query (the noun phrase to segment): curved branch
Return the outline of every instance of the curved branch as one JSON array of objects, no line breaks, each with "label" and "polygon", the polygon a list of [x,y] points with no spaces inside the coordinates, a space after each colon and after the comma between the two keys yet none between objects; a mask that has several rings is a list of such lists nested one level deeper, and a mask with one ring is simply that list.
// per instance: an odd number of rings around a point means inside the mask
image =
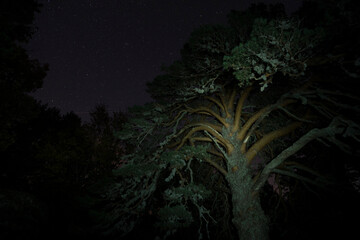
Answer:
[{"label": "curved branch", "polygon": [[205,127],[203,126],[199,126],[201,127],[196,127],[189,131],[182,139],[180,143],[176,149],[177,150],[178,150],[185,144],[186,140],[190,138],[194,133],[200,131],[205,130]]},{"label": "curved branch", "polygon": [[230,112],[232,112],[233,111],[234,103],[236,95],[236,87],[233,87],[227,104],[229,111]]},{"label": "curved branch", "polygon": [[280,165],[289,157],[296,153],[312,140],[317,139],[323,137],[327,137],[342,133],[344,129],[340,120],[335,117],[328,127],[322,129],[314,128],[304,135],[290,146],[284,150],[276,157],[267,164],[263,170],[259,179],[254,185],[254,190],[257,191],[261,188],[266,181],[270,173],[276,168]]},{"label": "curved branch", "polygon": [[219,97],[223,106],[224,106],[225,115],[228,116],[230,116],[227,106],[227,104],[225,102],[224,96],[222,94],[218,94]]},{"label": "curved branch", "polygon": [[256,121],[256,125],[250,130],[250,134],[257,126],[270,112],[279,107],[282,107],[292,103],[294,103],[297,101],[292,99],[288,99],[272,105],[269,105],[263,108],[256,113],[247,120],[247,121],[241,129],[238,134],[237,137],[238,140],[243,141],[246,133],[255,121]]},{"label": "curved branch", "polygon": [[[208,142],[213,142],[211,138],[207,137],[193,137],[188,140],[193,141]],[[226,147],[222,142],[216,139],[216,142],[219,143],[225,147]]]},{"label": "curved branch", "polygon": [[333,91],[321,89],[317,89],[316,91],[320,93],[330,94],[335,95],[346,97],[359,101],[360,101],[360,98],[356,96],[346,93],[345,93],[338,91]]},{"label": "curved branch", "polygon": [[303,124],[300,122],[295,122],[287,126],[277,130],[271,132],[267,134],[262,138],[250,147],[250,149],[246,152],[245,156],[247,160],[247,164],[250,165],[252,160],[256,155],[264,147],[272,141],[278,138],[286,135],[290,133]]},{"label": "curved branch", "polygon": [[[227,175],[227,171],[222,167],[215,162],[208,158],[205,158],[204,160],[214,167],[225,176]],[[194,142],[191,142],[191,145],[194,146]],[[205,132],[207,132],[206,130]]]},{"label": "curved branch", "polygon": [[225,112],[225,108],[222,104],[222,103],[218,101],[218,100],[214,98],[209,96],[205,96],[205,100],[206,99],[213,102],[214,103],[223,111]]},{"label": "curved branch", "polygon": [[167,127],[173,125],[179,118],[181,119],[187,111],[185,110],[181,110],[183,111],[179,111],[177,115],[175,117],[171,122],[166,123],[162,124]]},{"label": "curved branch", "polygon": [[167,148],[172,148],[181,143],[181,141],[176,141],[178,142],[175,142],[171,144],[166,145]]},{"label": "curved branch", "polygon": [[197,113],[210,115],[214,117],[227,128],[229,127],[229,124],[224,120],[226,119],[220,116],[220,115],[216,113],[212,110],[206,107],[198,107],[200,108],[192,109],[187,110],[191,113]]},{"label": "curved branch", "polygon": [[256,120],[260,118],[263,114],[265,115],[270,112],[271,106],[266,106],[268,107],[265,107],[260,110],[248,119],[244,125],[242,127],[237,136],[237,139],[241,141],[243,141],[245,137],[246,132]]},{"label": "curved branch", "polygon": [[342,104],[337,101],[334,100],[324,95],[322,95],[319,97],[327,101],[336,106],[338,106],[344,109],[348,109],[358,112],[360,112],[360,108],[359,107],[355,105],[356,106],[351,106],[346,104]]},{"label": "curved branch", "polygon": [[324,188],[326,186],[322,183],[318,182],[306,177],[300,175],[295,173],[295,172],[285,170],[281,169],[273,169],[272,172],[288,176],[299,180],[305,182]]},{"label": "curved branch", "polygon": [[[224,151],[218,144],[216,139],[210,134],[205,130],[204,129],[205,134],[207,134],[213,141],[215,145],[223,155],[226,160],[228,160],[228,156]],[[234,147],[229,141],[227,145],[226,143],[226,148],[228,153],[231,154],[234,149]]]},{"label": "curved branch", "polygon": [[[247,143],[250,138],[251,135],[253,131],[252,132],[253,128],[251,128],[249,132],[245,138],[245,139],[242,143],[240,148],[240,152],[243,153],[247,152],[246,151]],[[259,135],[261,134],[257,131],[255,132],[256,138],[257,139],[261,139],[259,138],[263,136],[263,135],[262,133],[260,137]]]},{"label": "curved branch", "polygon": [[189,127],[188,126],[192,127],[197,126],[203,126],[205,125],[210,127],[214,129],[218,132],[221,132],[222,131],[222,127],[216,124],[210,123],[204,121],[200,122],[191,123],[185,126]]},{"label": "curved branch", "polygon": [[309,120],[298,117],[297,116],[286,109],[280,106],[277,108],[283,111],[288,115],[298,121],[300,121],[308,123],[314,123],[314,121]]},{"label": "curved branch", "polygon": [[285,166],[287,166],[284,168],[290,168],[288,169],[296,168],[303,171],[307,172],[322,179],[325,179],[325,177],[316,171],[304,165],[297,162],[292,161],[290,162],[285,162]]},{"label": "curved branch", "polygon": [[214,129],[207,125],[201,125],[197,127],[196,127],[191,130],[184,136],[176,150],[178,150],[185,144],[186,140],[190,138],[195,132],[203,131],[207,131],[225,146],[228,152],[230,153],[232,152],[234,147],[232,145],[228,140],[224,139],[222,135]]},{"label": "curved branch", "polygon": [[215,150],[207,150],[207,152],[214,155],[215,156],[219,157],[223,159],[225,159],[225,158],[222,153],[219,152]]},{"label": "curved branch", "polygon": [[227,171],[222,167],[215,162],[210,159],[206,158],[204,160],[214,167],[225,176],[227,175]]},{"label": "curved branch", "polygon": [[[186,129],[198,126],[208,126],[214,129],[219,132],[221,132],[222,129],[221,126],[214,124],[205,122],[202,122],[190,123],[186,125],[175,135],[171,138],[176,138],[182,134]],[[169,144],[168,143],[167,148],[171,148],[174,147],[182,142],[181,140],[179,141],[177,141],[171,144]]]},{"label": "curved branch", "polygon": [[235,113],[234,121],[234,125],[232,131],[232,133],[234,133],[239,130],[241,115],[244,103],[250,92],[252,88],[251,86],[245,89],[241,95],[241,96],[238,101]]}]

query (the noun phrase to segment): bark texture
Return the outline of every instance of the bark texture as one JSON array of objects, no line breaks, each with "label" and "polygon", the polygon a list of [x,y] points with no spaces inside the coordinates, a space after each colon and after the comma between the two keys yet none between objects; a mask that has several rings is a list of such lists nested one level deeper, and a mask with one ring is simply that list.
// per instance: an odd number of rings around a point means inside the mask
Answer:
[{"label": "bark texture", "polygon": [[[265,240],[269,239],[269,225],[268,219],[261,206],[259,194],[253,194],[253,182],[248,168],[244,166],[238,167],[240,168],[233,167],[234,171],[229,171],[226,177],[232,194],[233,216],[232,222],[238,231],[239,240]],[[238,160],[244,158],[235,154],[231,158]]]}]

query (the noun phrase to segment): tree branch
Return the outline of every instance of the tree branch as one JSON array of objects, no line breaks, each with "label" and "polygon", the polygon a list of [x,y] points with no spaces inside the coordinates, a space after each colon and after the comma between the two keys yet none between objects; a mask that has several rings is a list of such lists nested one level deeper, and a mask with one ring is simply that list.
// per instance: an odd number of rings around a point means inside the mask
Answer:
[{"label": "tree branch", "polygon": [[250,165],[252,160],[256,155],[264,147],[272,141],[278,138],[286,135],[293,131],[297,128],[301,126],[302,122],[295,122],[287,126],[277,130],[271,132],[267,134],[250,147],[250,148],[245,154],[245,156],[247,160],[247,164]]},{"label": "tree branch", "polygon": [[252,128],[249,133],[251,134],[253,131],[259,124],[270,112],[279,107],[282,107],[292,103],[294,103],[297,101],[292,99],[289,99],[264,107],[248,119],[247,121],[241,129],[238,134],[237,137],[238,140],[243,141],[246,133],[255,121],[256,121],[256,123]]},{"label": "tree branch", "polygon": [[[193,137],[189,140],[192,141],[190,140],[194,141],[207,142],[213,142],[213,140],[211,138],[207,137]],[[216,142],[219,143],[225,147],[226,147],[222,142],[216,139]]]},{"label": "tree branch", "polygon": [[[214,167],[225,176],[227,175],[227,171],[222,167],[215,162],[210,159],[206,158],[204,160]],[[205,134],[206,132],[212,140],[214,140],[212,136],[205,130]],[[191,142],[191,145],[194,146],[194,144],[195,143]],[[216,144],[217,144],[215,140],[214,142]],[[225,154],[224,156],[226,156]]]},{"label": "tree branch", "polygon": [[[226,148],[228,153],[230,153],[234,150],[234,146],[226,139],[224,139],[222,135],[214,129],[207,125],[206,124],[202,125],[199,124],[200,126],[194,128],[187,133],[183,138],[176,150],[178,150],[185,144],[186,140],[190,138],[195,132],[203,131],[207,132],[207,131],[211,133],[211,135],[216,137],[216,139],[222,143]],[[215,143],[216,145],[216,142]]]},{"label": "tree branch", "polygon": [[208,100],[213,102],[214,103],[224,112],[225,112],[225,108],[222,104],[221,102],[214,98],[209,96],[205,96],[205,99],[209,99]]},{"label": "tree branch", "polygon": [[210,127],[214,129],[218,132],[221,132],[222,131],[222,127],[218,125],[206,122],[207,121],[200,121],[202,122],[197,122],[188,124],[187,126],[201,126],[205,125]]},{"label": "tree branch", "polygon": [[177,120],[182,118],[186,113],[187,111],[185,110],[181,110],[183,111],[179,111],[177,115],[175,117],[171,122],[166,123],[162,124],[167,127],[173,125],[176,121],[177,123]]},{"label": "tree branch", "polygon": [[344,127],[342,122],[338,118],[334,118],[332,122],[330,123],[328,127],[322,129],[314,128],[304,135],[289,147],[284,150],[276,157],[266,165],[261,174],[258,181],[254,185],[254,190],[257,191],[261,188],[266,181],[270,173],[276,168],[280,165],[290,156],[291,156],[304,147],[308,143],[313,140],[318,138],[323,137],[335,136],[335,134],[339,134],[344,131]]},{"label": "tree branch", "polygon": [[230,116],[227,106],[225,102],[224,96],[220,93],[219,95],[218,93],[219,99],[220,97],[221,102],[224,107],[225,114],[226,116]]},{"label": "tree branch", "polygon": [[222,167],[210,159],[206,158],[204,160],[214,167],[225,176],[227,175],[227,171]]},{"label": "tree branch", "polygon": [[286,169],[287,168],[294,169],[298,169],[309,173],[320,178],[325,178],[325,177],[321,175],[321,174],[310,168],[304,165],[297,162],[292,161],[290,162],[285,162]]},{"label": "tree branch", "polygon": [[227,104],[229,112],[232,112],[233,111],[235,96],[236,98],[236,87],[233,87],[228,102],[228,104]]},{"label": "tree branch", "polygon": [[250,92],[252,88],[251,86],[249,87],[248,87],[242,92],[241,96],[238,101],[235,113],[234,121],[234,125],[232,131],[233,134],[239,130],[241,115],[244,103]]},{"label": "tree branch", "polygon": [[309,123],[313,123],[315,122],[302,118],[298,117],[294,114],[291,113],[291,112],[284,108],[280,106],[277,108],[283,111],[288,115],[298,121],[300,121]]},{"label": "tree branch", "polygon": [[324,188],[325,186],[325,185],[311,179],[300,175],[295,173],[295,172],[279,169],[273,169],[272,172],[288,176],[299,180],[305,182],[318,186]]},{"label": "tree branch", "polygon": [[[228,156],[224,151],[218,144],[215,138],[211,135],[205,130],[204,132],[212,139],[215,145],[223,155],[225,159],[229,160],[228,159]],[[229,145],[226,146],[227,150],[227,152],[231,154],[231,151],[232,153],[234,147],[233,147],[231,143],[229,141]],[[228,149],[231,148],[231,150]]]},{"label": "tree branch", "polygon": [[227,128],[229,127],[229,124],[224,120],[226,119],[220,116],[220,115],[216,113],[212,110],[208,108],[204,107],[198,107],[200,108],[192,109],[187,110],[191,113],[197,113],[210,115],[214,117],[222,124]]},{"label": "tree branch", "polygon": [[209,151],[209,153],[214,155],[223,159],[225,159],[225,158],[222,153],[219,152],[215,150],[207,150],[208,153]]}]

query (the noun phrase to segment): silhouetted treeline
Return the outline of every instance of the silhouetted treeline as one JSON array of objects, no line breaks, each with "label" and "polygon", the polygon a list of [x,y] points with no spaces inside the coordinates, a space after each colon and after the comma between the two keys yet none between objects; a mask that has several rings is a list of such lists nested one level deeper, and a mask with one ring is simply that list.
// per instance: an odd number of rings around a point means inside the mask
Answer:
[{"label": "silhouetted treeline", "polygon": [[61,116],[59,109],[49,107],[34,99],[28,94],[41,87],[48,68],[47,64],[41,64],[38,60],[30,59],[23,46],[28,42],[36,28],[32,25],[35,13],[40,11],[41,5],[32,0],[24,0],[8,1],[0,1],[0,145],[0,239],[14,239],[19,236],[26,237],[47,237],[51,239],[70,236],[87,236],[92,237],[97,235],[91,229],[94,224],[90,220],[89,211],[97,199],[96,193],[91,199],[87,189],[100,179],[107,178],[125,150],[125,146],[113,137],[113,130],[119,130],[126,119],[123,113],[114,113],[111,117],[103,105],[96,107],[91,114],[91,120],[89,124],[83,124],[80,118],[71,112]]}]

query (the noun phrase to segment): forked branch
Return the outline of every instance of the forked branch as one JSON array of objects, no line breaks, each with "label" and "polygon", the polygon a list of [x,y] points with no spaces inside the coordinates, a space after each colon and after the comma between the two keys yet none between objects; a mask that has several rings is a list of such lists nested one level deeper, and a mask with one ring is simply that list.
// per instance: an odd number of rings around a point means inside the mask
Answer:
[{"label": "forked branch", "polygon": [[241,141],[243,141],[245,137],[247,132],[254,122],[256,122],[256,126],[252,128],[254,129],[270,112],[279,107],[282,107],[292,103],[295,103],[296,101],[297,100],[288,99],[272,105],[269,105],[261,109],[247,120],[246,122],[239,132],[237,136],[237,139]]},{"label": "forked branch", "polygon": [[301,126],[302,122],[295,122],[291,124],[289,124],[289,125],[277,130],[271,132],[267,134],[250,147],[250,148],[245,154],[245,156],[247,160],[247,164],[250,165],[252,160],[256,155],[259,151],[260,151],[268,144],[274,140],[278,138],[286,135],[292,132],[297,128]]},{"label": "forked branch", "polygon": [[[296,153],[312,140],[320,138],[325,138],[334,136],[337,134],[341,134],[346,128],[343,120],[339,118],[334,118],[332,122],[330,123],[328,127],[320,129],[314,128],[304,135],[290,146],[284,150],[276,157],[267,164],[263,170],[260,176],[254,185],[254,191],[258,191],[263,185],[266,181],[270,173],[279,166],[289,157]],[[355,133],[358,134],[360,133]]]}]

